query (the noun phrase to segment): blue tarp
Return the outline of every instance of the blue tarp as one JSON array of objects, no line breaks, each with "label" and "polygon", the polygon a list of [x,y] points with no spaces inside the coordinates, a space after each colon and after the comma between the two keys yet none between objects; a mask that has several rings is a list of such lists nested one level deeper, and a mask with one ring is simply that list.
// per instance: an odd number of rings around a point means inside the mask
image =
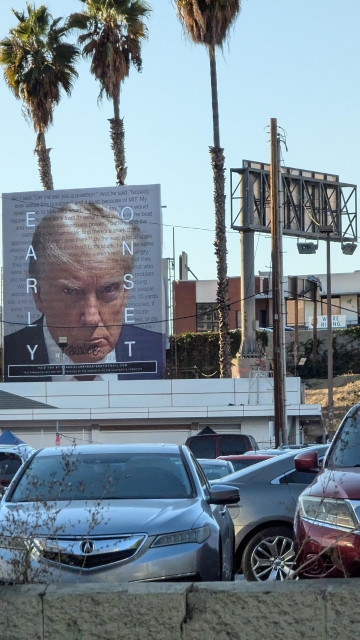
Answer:
[{"label": "blue tarp", "polygon": [[5,430],[0,437],[0,444],[12,445],[25,444],[22,440],[17,437],[9,430]]}]

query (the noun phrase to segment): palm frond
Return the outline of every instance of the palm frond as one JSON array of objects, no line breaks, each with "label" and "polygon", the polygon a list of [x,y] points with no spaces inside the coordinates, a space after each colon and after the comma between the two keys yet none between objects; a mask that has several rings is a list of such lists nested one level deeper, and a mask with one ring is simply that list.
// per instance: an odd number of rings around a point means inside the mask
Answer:
[{"label": "palm frond", "polygon": [[19,23],[10,30],[10,36],[0,41],[0,65],[3,66],[5,80],[15,97],[22,100],[24,114],[31,119],[35,130],[43,133],[52,122],[54,107],[60,102],[62,92],[70,94],[74,81],[78,76],[75,66],[76,61],[80,54],[78,47],[63,40],[68,34],[67,24],[62,24],[62,18],[53,18],[44,4],[37,8],[27,3],[26,6],[27,14],[14,11]]},{"label": "palm frond", "polygon": [[230,29],[241,9],[241,0],[176,0],[178,15],[186,33],[189,35],[194,42],[212,46],[217,46],[221,47],[229,35]]}]

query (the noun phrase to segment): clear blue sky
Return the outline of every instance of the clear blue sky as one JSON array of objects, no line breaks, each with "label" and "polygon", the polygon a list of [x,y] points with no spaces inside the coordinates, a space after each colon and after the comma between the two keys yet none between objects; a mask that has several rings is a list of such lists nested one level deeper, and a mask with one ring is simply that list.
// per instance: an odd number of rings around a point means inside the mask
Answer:
[{"label": "clear blue sky", "polygon": [[[339,174],[342,181],[357,184],[360,170],[359,144],[360,140],[359,51],[360,0],[303,0],[243,0],[243,9],[232,32],[230,42],[218,56],[218,71],[221,141],[225,151],[227,172],[228,274],[234,276],[240,274],[239,234],[230,230],[229,168],[241,166],[242,158],[268,162],[269,150],[267,127],[270,117],[277,117],[279,124],[287,130],[289,152],[283,154],[286,165]],[[153,0],[148,42],[143,46],[143,73],[132,70],[122,89],[121,108],[126,130],[126,152],[129,184],[161,183],[164,212],[164,254],[172,256],[172,225],[175,225],[175,255],[185,250],[189,255],[189,265],[199,279],[215,278],[216,270],[213,249],[214,232],[190,229],[196,227],[214,230],[214,216],[211,169],[208,148],[212,143],[212,130],[209,68],[206,50],[189,42],[183,34],[171,0]],[[51,155],[55,188],[101,187],[115,184],[114,164],[110,147],[108,118],[112,116],[112,106],[105,99],[100,107],[97,103],[98,87],[85,60],[79,66],[80,76],[70,99],[65,98],[55,112],[54,125],[46,136]],[[0,192],[41,189],[34,150],[35,134],[21,114],[21,104],[13,97],[1,77],[0,121],[1,125]],[[284,273],[324,273],[326,264],[324,247],[314,256],[297,256],[296,240],[285,240]],[[15,21],[10,8],[23,9],[24,0],[0,0],[0,36],[4,37]],[[352,271],[360,268],[360,247],[353,257],[344,257],[337,245],[332,252],[333,272]],[[49,0],[48,5],[54,17],[80,10],[83,4],[77,0]],[[270,241],[262,236],[257,245],[256,270],[264,270],[270,263]]]}]

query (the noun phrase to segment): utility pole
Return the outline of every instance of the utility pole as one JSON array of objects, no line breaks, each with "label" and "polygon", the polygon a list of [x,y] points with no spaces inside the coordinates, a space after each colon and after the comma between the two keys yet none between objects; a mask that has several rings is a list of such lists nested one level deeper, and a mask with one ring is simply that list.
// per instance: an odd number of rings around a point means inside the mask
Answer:
[{"label": "utility pole", "polygon": [[313,342],[313,359],[314,375],[316,375],[317,359],[317,344],[318,340],[317,325],[317,291],[318,285],[314,281],[313,286]]},{"label": "utility pole", "polygon": [[327,239],[327,352],[328,374],[328,416],[329,424],[328,431],[332,433],[333,427],[333,348],[332,341],[333,337],[332,324],[331,301],[331,270],[330,247],[331,247],[330,234],[328,234]]},{"label": "utility pole", "polygon": [[275,427],[275,443],[276,447],[286,442],[284,376],[283,328],[282,299],[283,293],[282,289],[281,268],[282,257],[281,252],[281,241],[280,232],[281,228],[279,198],[279,168],[280,164],[279,151],[279,144],[276,118],[270,118],[270,201],[271,223],[272,253],[272,285],[273,307],[273,340],[274,362],[274,405]]},{"label": "utility pole", "polygon": [[334,230],[333,225],[323,225],[319,227],[320,233],[324,234],[326,240],[327,252],[327,330],[327,355],[328,377],[328,431],[333,431],[333,347],[332,343],[333,339],[331,306],[331,240],[330,236]]},{"label": "utility pole", "polygon": [[299,331],[299,316],[298,293],[298,278],[297,275],[294,279],[294,289],[295,289],[294,293],[295,315],[295,331],[294,352],[295,376],[297,376],[298,358]]}]

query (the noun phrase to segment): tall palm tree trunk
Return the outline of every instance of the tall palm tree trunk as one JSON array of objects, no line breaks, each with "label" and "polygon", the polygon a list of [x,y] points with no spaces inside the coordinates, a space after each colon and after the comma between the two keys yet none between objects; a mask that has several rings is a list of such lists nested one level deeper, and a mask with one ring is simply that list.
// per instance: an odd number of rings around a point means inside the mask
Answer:
[{"label": "tall palm tree trunk", "polygon": [[39,169],[40,177],[44,190],[53,190],[54,188],[52,175],[51,168],[50,153],[51,149],[47,149],[46,145],[44,132],[40,132],[37,137],[36,146],[34,151],[38,157],[38,165]]},{"label": "tall palm tree trunk", "polygon": [[113,98],[114,112],[114,118],[109,119],[110,125],[111,147],[114,154],[115,166],[117,177],[117,183],[120,187],[125,184],[127,172],[127,168],[125,165],[125,134],[123,121],[120,117],[120,86],[119,91]]},{"label": "tall palm tree trunk", "polygon": [[219,323],[219,346],[220,378],[232,378],[231,365],[228,289],[227,266],[226,230],[225,219],[225,175],[224,164],[225,160],[223,150],[220,146],[220,138],[218,104],[215,47],[209,46],[212,103],[213,121],[214,146],[210,148],[211,161],[213,169],[215,215],[215,252],[217,264],[217,303]]}]

